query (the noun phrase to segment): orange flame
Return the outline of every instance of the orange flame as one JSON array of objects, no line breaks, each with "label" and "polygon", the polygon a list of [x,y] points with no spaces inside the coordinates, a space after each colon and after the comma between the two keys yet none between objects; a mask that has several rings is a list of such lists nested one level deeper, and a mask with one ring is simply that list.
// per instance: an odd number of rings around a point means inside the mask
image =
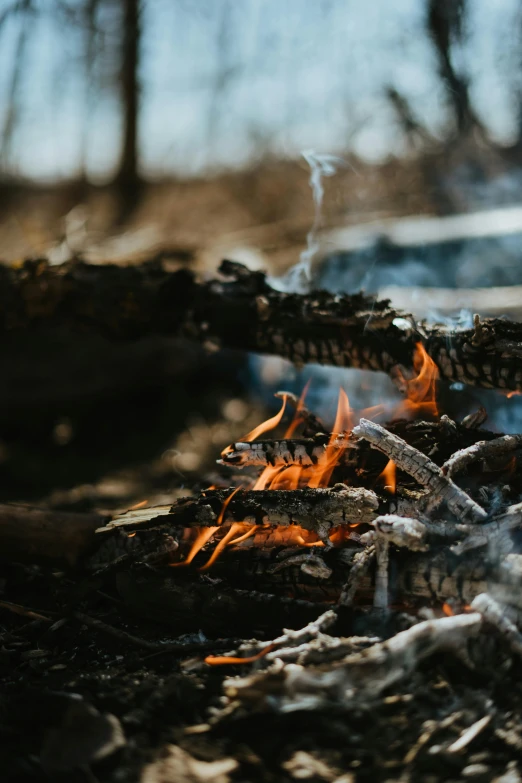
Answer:
[{"label": "orange flame", "polygon": [[226,509],[233,497],[242,487],[237,487],[224,501],[215,526],[206,527],[201,530],[193,544],[185,560],[181,562],[172,564],[174,566],[186,566],[191,563],[194,558],[198,553],[212,537],[222,524]]},{"label": "orange flame", "polygon": [[347,435],[353,428],[353,416],[348,397],[342,386],[339,392],[339,398],[337,412],[333,430],[328,445],[326,446],[324,458],[320,460],[319,464],[313,469],[311,478],[308,482],[308,486],[313,488],[329,486],[328,485],[332,472],[344,453],[344,448],[340,449],[332,445],[336,441],[339,434]]},{"label": "orange flame", "polygon": [[379,475],[378,480],[382,479],[384,483],[384,489],[388,491],[391,495],[396,493],[396,466],[394,461],[390,459],[381,474]]},{"label": "orange flame", "polygon": [[203,572],[209,569],[217,559],[225,547],[230,543],[232,538],[239,532],[243,530],[243,524],[237,522],[232,524],[226,534],[217,545],[208,561],[203,566],[199,568],[199,571]]},{"label": "orange flame", "polygon": [[445,615],[449,617],[454,615],[455,614],[451,606],[446,602],[445,601],[442,605],[442,610]]},{"label": "orange flame", "polygon": [[261,473],[254,485],[252,489],[257,491],[258,490],[263,490],[267,488],[278,474],[282,473],[286,468],[279,466],[275,467],[271,466],[267,466]]},{"label": "orange flame", "polygon": [[262,658],[269,652],[274,649],[275,645],[272,643],[255,655],[243,658],[230,656],[207,656],[204,660],[204,662],[210,665],[243,664],[252,663]]},{"label": "orange flame", "polygon": [[404,402],[400,403],[394,413],[394,417],[418,414],[433,416],[438,416],[438,409],[436,401],[436,382],[440,376],[437,366],[426,351],[422,343],[418,342],[415,348],[413,363],[414,368],[417,372],[417,376],[411,379],[402,378],[403,383],[407,398]]},{"label": "orange flame", "polygon": [[137,510],[143,508],[147,506],[148,500],[146,499],[135,504],[128,509],[130,511]]},{"label": "orange flame", "polygon": [[285,433],[284,438],[290,438],[294,434],[295,430],[301,422],[302,418],[300,414],[301,411],[304,407],[304,402],[311,382],[310,378],[305,385],[301,394],[298,401],[293,420],[288,427]]},{"label": "orange flame", "polygon": [[202,529],[198,535],[184,561],[171,564],[174,566],[185,566],[189,565],[197,554],[213,536],[218,529],[218,526],[210,526]]},{"label": "orange flame", "polygon": [[302,466],[294,465],[283,469],[275,476],[270,485],[270,489],[280,489],[293,490],[298,488],[300,479],[303,470]]},{"label": "orange flame", "polygon": [[266,432],[276,427],[280,422],[283,416],[287,403],[287,399],[286,395],[283,399],[282,406],[278,414],[270,418],[256,427],[241,439],[243,441],[249,442],[254,440]]}]

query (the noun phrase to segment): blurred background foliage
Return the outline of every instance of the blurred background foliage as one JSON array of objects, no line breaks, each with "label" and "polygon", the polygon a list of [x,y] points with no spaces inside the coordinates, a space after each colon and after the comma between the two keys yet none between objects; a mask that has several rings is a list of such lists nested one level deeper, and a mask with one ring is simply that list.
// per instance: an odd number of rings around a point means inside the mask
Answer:
[{"label": "blurred background foliage", "polygon": [[353,0],[21,0],[2,0],[0,7],[0,158],[2,179],[20,177],[49,182],[66,179],[85,179],[99,184],[117,180],[133,187],[141,178],[184,177],[251,165],[266,157],[296,157],[303,148],[348,153],[367,162],[381,163],[391,157],[422,153],[471,133],[483,144],[519,151],[522,135],[522,4],[517,0],[375,0],[370,5]]}]

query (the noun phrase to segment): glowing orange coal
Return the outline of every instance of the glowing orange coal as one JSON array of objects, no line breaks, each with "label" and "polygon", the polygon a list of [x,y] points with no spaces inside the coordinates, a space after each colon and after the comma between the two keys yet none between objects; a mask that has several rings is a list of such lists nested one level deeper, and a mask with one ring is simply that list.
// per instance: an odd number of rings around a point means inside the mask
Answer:
[{"label": "glowing orange coal", "polygon": [[392,494],[396,494],[396,466],[394,461],[390,459],[381,474],[379,475],[378,480],[383,480],[385,490]]},{"label": "glowing orange coal", "polygon": [[438,409],[436,401],[436,382],[439,377],[439,371],[436,365],[427,352],[420,341],[416,345],[413,360],[413,365],[417,375],[409,380],[402,376],[401,378],[407,399],[398,406],[394,412],[394,417],[420,415],[438,417]]}]

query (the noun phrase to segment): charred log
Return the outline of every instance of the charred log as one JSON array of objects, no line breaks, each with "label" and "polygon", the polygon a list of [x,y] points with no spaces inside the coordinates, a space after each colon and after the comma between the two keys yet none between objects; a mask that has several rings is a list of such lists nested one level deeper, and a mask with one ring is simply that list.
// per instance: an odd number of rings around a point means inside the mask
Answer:
[{"label": "charred log", "polygon": [[123,572],[117,575],[118,591],[128,607],[140,616],[173,626],[180,632],[202,628],[207,633],[220,633],[225,627],[235,631],[267,630],[284,627],[299,628],[313,620],[328,608],[325,604],[315,603],[248,589],[233,588],[208,577],[182,578],[177,574],[173,579],[173,568],[167,572],[140,567]]},{"label": "charred log", "polygon": [[112,338],[135,339],[150,334],[169,334],[197,339],[209,345],[283,356],[297,364],[312,363],[362,368],[393,373],[399,365],[411,370],[416,343],[421,342],[436,365],[442,379],[489,388],[522,391],[522,325],[498,319],[477,320],[473,329],[451,332],[446,328],[415,323],[412,317],[393,308],[387,300],[379,301],[363,294],[339,297],[320,290],[306,296],[277,292],[268,285],[264,273],[250,272],[240,265],[224,261],[220,270],[227,279],[198,283],[185,269],[170,273],[159,260],[136,267],[94,266],[80,262],[54,267],[41,260],[28,262],[17,268],[0,267],[0,330],[23,328],[42,323],[103,334]]},{"label": "charred log", "polygon": [[[232,467],[241,468],[249,466],[292,466],[314,467],[325,456],[327,445],[330,454],[339,453],[339,466],[344,467],[351,466],[360,469],[381,471],[385,463],[369,445],[351,436],[340,434],[335,436],[319,432],[312,437],[303,437],[259,440],[251,442],[239,441],[231,444],[221,455],[221,463]],[[471,429],[462,424],[451,422],[446,417],[436,422],[419,421],[411,422],[403,420],[393,421],[385,426],[388,431],[400,437],[408,444],[428,456],[440,467],[462,449],[467,451],[480,442],[488,443],[498,438],[496,434],[486,430]],[[507,451],[520,445],[516,436],[505,436],[508,440]],[[481,456],[466,458],[466,467]],[[491,449],[498,457],[498,448],[492,445]],[[477,453],[475,448],[469,454]],[[486,444],[482,449],[489,450]]]},{"label": "charred log", "polygon": [[131,511],[116,518],[98,532],[110,532],[124,527],[127,533],[157,526],[159,517],[165,517],[161,521],[178,527],[211,526],[241,522],[251,525],[264,525],[285,526],[296,525],[322,536],[338,525],[352,523],[371,523],[379,504],[376,494],[363,488],[351,488],[341,484],[330,488],[270,491],[206,490],[198,499],[182,498],[173,506],[162,506]]}]

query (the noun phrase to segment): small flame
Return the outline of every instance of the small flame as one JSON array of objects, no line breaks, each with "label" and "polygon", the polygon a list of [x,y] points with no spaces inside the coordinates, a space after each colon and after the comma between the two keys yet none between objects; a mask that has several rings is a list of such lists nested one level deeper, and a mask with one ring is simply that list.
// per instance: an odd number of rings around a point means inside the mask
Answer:
[{"label": "small flame", "polygon": [[417,376],[409,380],[403,377],[402,379],[407,398],[394,412],[395,417],[419,414],[428,415],[434,417],[438,416],[438,409],[436,401],[436,382],[439,377],[439,369],[426,351],[422,343],[418,342],[415,347],[413,363]]},{"label": "small flame", "polygon": [[202,529],[199,533],[184,561],[171,564],[174,566],[185,566],[189,565],[197,554],[212,537],[219,528],[218,526],[210,526]]},{"label": "small flame", "polygon": [[514,391],[507,392],[506,395],[507,399],[511,399],[512,397],[521,395],[522,393],[521,391],[517,391],[513,390]]},{"label": "small flame", "polygon": [[207,656],[204,660],[204,662],[210,665],[243,664],[252,663],[262,658],[269,652],[274,649],[275,645],[272,643],[255,655],[243,658],[230,656]]},{"label": "small flame", "polygon": [[291,438],[302,420],[300,413],[304,406],[305,399],[309,389],[311,381],[309,378],[299,398],[296,408],[293,420],[288,427],[284,435],[285,438]]},{"label": "small flame", "polygon": [[446,601],[442,606],[442,610],[445,615],[449,617],[454,615],[455,614],[451,606]]},{"label": "small flame", "polygon": [[298,534],[295,539],[297,543],[301,546],[308,547],[324,547],[325,544],[322,540],[321,542],[315,533],[315,539],[306,541],[302,534]]},{"label": "small flame", "polygon": [[148,503],[148,498],[144,500],[139,502],[135,504],[128,509],[130,511],[138,510],[145,507]]},{"label": "small flame", "polygon": [[283,399],[282,406],[278,414],[270,418],[256,427],[240,440],[248,442],[255,440],[261,435],[270,430],[275,428],[280,422],[283,416],[287,402],[287,398],[286,395]]},{"label": "small flame", "polygon": [[353,416],[348,397],[342,386],[339,392],[339,396],[337,412],[333,430],[328,444],[326,447],[324,456],[313,470],[311,478],[308,482],[308,486],[312,488],[323,487],[328,486],[329,481],[333,471],[341,458],[345,448],[334,447],[333,444],[337,440],[337,436],[341,434],[346,435],[350,433],[353,428]]},{"label": "small flame", "polygon": [[[194,558],[198,553],[212,537],[222,524],[226,509],[233,497],[242,488],[238,486],[224,501],[215,526],[206,527],[201,530],[193,544],[185,560],[181,562],[172,564],[174,566],[185,566],[191,563]],[[204,567],[204,568],[208,567],[208,563]]]},{"label": "small flame", "polygon": [[396,492],[396,466],[394,461],[390,459],[382,472],[377,479],[382,479],[384,483],[384,489],[388,491],[389,493],[394,495]]},{"label": "small flame", "polygon": [[230,543],[232,538],[239,532],[243,530],[243,525],[241,522],[232,524],[226,534],[217,545],[208,561],[203,566],[199,568],[199,571],[203,572],[209,569],[217,559],[225,547]]}]

